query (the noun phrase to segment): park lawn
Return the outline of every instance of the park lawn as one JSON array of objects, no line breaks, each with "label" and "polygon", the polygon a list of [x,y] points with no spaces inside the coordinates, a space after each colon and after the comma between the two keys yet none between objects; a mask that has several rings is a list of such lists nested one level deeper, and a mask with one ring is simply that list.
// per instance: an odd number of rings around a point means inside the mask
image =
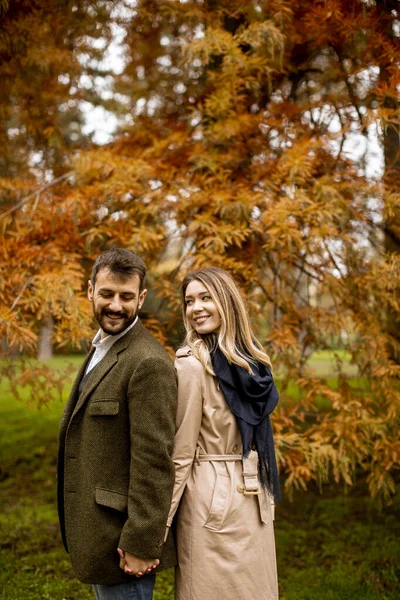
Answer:
[{"label": "park lawn", "polygon": [[[277,508],[276,533],[281,600],[342,600],[359,598],[365,600],[393,600],[400,597],[400,499],[396,497],[391,507],[381,510],[368,498],[364,484],[361,480],[354,488],[346,491],[333,487],[326,487],[322,496],[316,489],[295,493],[293,503],[285,498]],[[0,598],[7,600],[84,600],[94,597],[90,586],[82,584],[75,579],[70,567],[68,556],[63,550],[59,533],[56,508],[56,437],[63,401],[56,400],[41,409],[29,408],[14,399],[6,392],[4,382],[0,387],[0,417],[2,425],[0,440]],[[169,570],[158,576],[154,600],[173,600],[173,572]],[[53,366],[62,367],[66,359],[56,358]],[[75,365],[81,363],[81,357],[72,357]]]},{"label": "park lawn", "polygon": [[336,371],[337,363],[341,364],[342,372],[349,377],[356,377],[358,374],[358,367],[350,362],[350,354],[344,350],[321,350],[313,352],[307,363],[307,365],[313,372],[316,376],[326,378],[331,377]]}]

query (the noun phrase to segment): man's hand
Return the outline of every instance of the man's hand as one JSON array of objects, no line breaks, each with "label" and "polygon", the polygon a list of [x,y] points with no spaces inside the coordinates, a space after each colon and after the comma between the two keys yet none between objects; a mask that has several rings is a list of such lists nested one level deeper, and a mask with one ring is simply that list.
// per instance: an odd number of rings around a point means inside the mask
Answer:
[{"label": "man's hand", "polygon": [[120,548],[118,548],[118,553],[120,557],[120,562],[119,566],[125,573],[139,577],[145,573],[149,573],[156,568],[159,563],[159,559],[146,559],[136,556],[124,551]]}]

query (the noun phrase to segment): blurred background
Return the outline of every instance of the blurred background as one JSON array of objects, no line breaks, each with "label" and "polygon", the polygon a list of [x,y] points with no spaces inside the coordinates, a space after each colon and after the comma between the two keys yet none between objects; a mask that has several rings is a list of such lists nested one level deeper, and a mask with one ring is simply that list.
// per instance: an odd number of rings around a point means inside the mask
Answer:
[{"label": "blurred background", "polygon": [[[2,423],[0,437],[0,597],[10,600],[79,600],[93,597],[91,589],[74,579],[59,536],[55,504],[55,462],[58,421],[74,375],[96,330],[86,292],[91,267],[98,253],[114,245],[130,248],[145,258],[149,271],[149,295],[141,318],[172,354],[183,338],[178,285],[187,272],[201,266],[220,266],[233,274],[244,292],[258,337],[271,357],[281,398],[273,423],[284,496],[275,517],[281,600],[394,599],[400,597],[400,504],[395,484],[399,482],[400,344],[400,44],[399,0],[243,0],[92,0],[0,0],[0,413]],[[154,600],[173,599],[173,571],[159,576]]]}]

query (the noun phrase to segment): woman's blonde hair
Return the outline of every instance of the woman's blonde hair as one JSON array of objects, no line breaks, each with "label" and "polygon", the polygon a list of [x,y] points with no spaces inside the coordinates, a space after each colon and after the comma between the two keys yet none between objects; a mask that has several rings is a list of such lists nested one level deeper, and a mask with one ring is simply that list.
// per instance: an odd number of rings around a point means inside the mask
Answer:
[{"label": "woman's blonde hair", "polygon": [[[271,361],[254,335],[250,323],[244,300],[232,276],[222,269],[215,267],[210,267],[189,273],[183,280],[181,289],[183,306],[183,318],[186,334],[184,345],[188,345],[207,370],[213,375],[210,352],[217,345],[230,363],[235,363],[252,373],[251,365],[258,361],[267,365],[271,368]],[[190,283],[197,280],[202,283],[209,292],[221,318],[221,326],[217,332],[203,336],[197,333],[188,320],[186,313],[186,304],[185,297],[187,288]]]}]

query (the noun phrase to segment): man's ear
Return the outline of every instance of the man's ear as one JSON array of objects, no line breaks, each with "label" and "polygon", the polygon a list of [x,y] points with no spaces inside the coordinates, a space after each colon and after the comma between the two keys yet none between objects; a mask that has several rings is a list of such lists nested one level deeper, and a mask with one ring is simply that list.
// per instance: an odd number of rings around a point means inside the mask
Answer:
[{"label": "man's ear", "polygon": [[140,293],[139,298],[138,308],[140,309],[142,306],[146,297],[147,293],[147,289],[145,289]]},{"label": "man's ear", "polygon": [[88,289],[87,294],[89,301],[91,301],[92,303],[93,299],[94,289],[90,280],[88,280]]}]

